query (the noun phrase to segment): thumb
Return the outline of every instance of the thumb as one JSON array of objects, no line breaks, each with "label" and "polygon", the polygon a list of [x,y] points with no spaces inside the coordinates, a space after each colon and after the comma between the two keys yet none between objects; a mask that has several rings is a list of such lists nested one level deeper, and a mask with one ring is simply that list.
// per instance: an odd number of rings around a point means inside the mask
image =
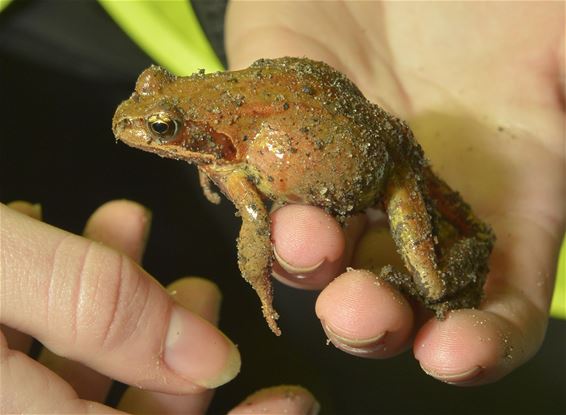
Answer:
[{"label": "thumb", "polygon": [[209,322],[176,304],[156,281],[128,257],[104,246],[31,219],[0,204],[1,260],[0,322],[36,338],[56,354],[82,363],[117,380],[143,388],[172,393],[186,393],[219,386],[234,378],[240,368],[240,356],[234,344]]}]

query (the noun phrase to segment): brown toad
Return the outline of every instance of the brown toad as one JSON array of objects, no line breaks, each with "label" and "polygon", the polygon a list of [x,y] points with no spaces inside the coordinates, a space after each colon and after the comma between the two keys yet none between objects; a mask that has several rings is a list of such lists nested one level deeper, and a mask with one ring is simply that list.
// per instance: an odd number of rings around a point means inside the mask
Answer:
[{"label": "brown toad", "polygon": [[328,65],[303,58],[260,59],[245,70],[207,74],[202,71],[187,77],[177,77],[154,65],[141,74],[131,97],[119,106],[113,120],[113,129],[116,137],[131,146],[163,156],[197,164],[204,195],[213,203],[219,203],[220,197],[210,187],[211,180],[235,205],[243,221],[237,244],[240,271],[260,296],[264,315],[272,331],[281,334],[276,322],[278,316],[272,306],[270,219],[263,200],[269,199],[279,204],[300,203],[322,207],[340,220],[369,207],[379,206],[387,213],[393,237],[410,275],[401,274],[386,266],[380,276],[407,293],[418,298],[440,318],[450,309],[478,306],[488,268],[487,263],[494,241],[490,227],[478,220],[464,201],[433,173],[407,125],[367,100],[352,82]]}]

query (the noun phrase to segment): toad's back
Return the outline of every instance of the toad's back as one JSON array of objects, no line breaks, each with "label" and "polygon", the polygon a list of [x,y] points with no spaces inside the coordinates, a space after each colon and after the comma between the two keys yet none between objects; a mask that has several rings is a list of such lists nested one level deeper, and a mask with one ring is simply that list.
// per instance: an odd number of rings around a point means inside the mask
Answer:
[{"label": "toad's back", "polygon": [[[413,147],[412,135],[405,125],[365,99],[356,86],[344,76],[324,63],[294,58],[282,58],[272,60],[262,59],[243,71],[212,74],[201,78],[200,92],[194,97],[215,105],[208,113],[222,114],[222,118],[214,117],[208,120],[216,131],[231,137],[239,153],[234,162],[245,170],[258,189],[271,199],[286,202],[300,202],[321,206],[338,215],[347,215],[373,205],[380,195],[389,172],[393,166],[399,145],[407,142]],[[235,164],[224,166],[220,164],[209,168],[235,168]],[[201,101],[197,108],[207,108]],[[201,113],[199,117],[206,118],[207,114]]]},{"label": "toad's back", "polygon": [[[157,66],[146,70],[139,78],[134,95],[120,106],[115,116],[116,125],[137,133],[118,132],[119,136],[130,145],[168,157],[177,158],[196,163],[214,181],[234,172],[244,173],[260,193],[275,201],[305,203],[323,207],[336,216],[345,216],[374,205],[381,195],[390,172],[395,171],[399,161],[404,160],[416,167],[424,157],[407,126],[368,101],[350,80],[326,64],[302,58],[260,59],[245,70],[207,74],[200,72],[187,77],[175,77]],[[164,124],[176,120],[175,137],[159,138],[157,144],[151,141],[156,133],[147,131],[147,121],[152,115]]]}]

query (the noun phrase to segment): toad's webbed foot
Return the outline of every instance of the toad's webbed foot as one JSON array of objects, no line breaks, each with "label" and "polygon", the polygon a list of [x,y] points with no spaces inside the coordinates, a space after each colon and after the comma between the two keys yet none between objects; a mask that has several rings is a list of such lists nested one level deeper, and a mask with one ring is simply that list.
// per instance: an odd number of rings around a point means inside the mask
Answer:
[{"label": "toad's webbed foot", "polygon": [[382,277],[408,294],[420,298],[428,308],[434,310],[438,318],[443,318],[447,311],[454,309],[477,307],[482,299],[482,289],[488,270],[488,260],[495,238],[490,228],[475,217],[470,208],[459,195],[433,174],[428,167],[424,167],[420,176],[409,167],[405,167],[391,178],[386,190],[385,205],[389,218],[392,234],[399,251],[412,278],[403,278],[394,272],[382,272]]}]

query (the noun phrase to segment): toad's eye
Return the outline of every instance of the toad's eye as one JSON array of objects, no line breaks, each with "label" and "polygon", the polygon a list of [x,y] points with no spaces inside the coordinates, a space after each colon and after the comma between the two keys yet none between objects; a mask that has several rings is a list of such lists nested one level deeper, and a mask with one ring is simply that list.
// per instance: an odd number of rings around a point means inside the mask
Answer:
[{"label": "toad's eye", "polygon": [[149,117],[147,122],[148,126],[152,133],[156,135],[159,140],[164,141],[169,141],[173,139],[176,135],[178,131],[178,121],[171,118],[165,114],[156,114]]}]

